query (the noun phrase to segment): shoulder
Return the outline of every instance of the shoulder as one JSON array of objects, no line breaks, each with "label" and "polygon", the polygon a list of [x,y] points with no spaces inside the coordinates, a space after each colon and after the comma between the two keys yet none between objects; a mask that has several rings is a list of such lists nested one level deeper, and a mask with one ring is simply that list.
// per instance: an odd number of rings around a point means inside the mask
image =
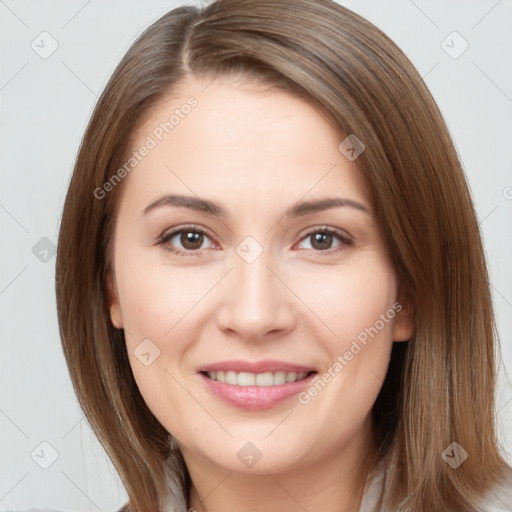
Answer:
[{"label": "shoulder", "polygon": [[383,507],[383,502],[385,486],[385,478],[387,473],[384,468],[382,462],[378,467],[375,472],[371,473],[368,477],[365,488],[360,507],[358,512],[387,512]]},{"label": "shoulder", "polygon": [[[195,509],[189,508],[188,510],[186,505],[182,504],[178,505],[179,506],[173,505],[172,506],[169,502],[165,505],[163,510],[167,512],[190,512],[194,510]],[[130,507],[129,503],[127,503],[120,508],[115,512],[130,512]]]},{"label": "shoulder", "polygon": [[[512,470],[507,472],[506,476],[500,482],[490,489],[476,505],[478,512],[512,512]],[[386,494],[386,478],[387,472],[381,467],[373,476],[366,486],[359,512],[391,512],[383,506]]]},{"label": "shoulder", "polygon": [[482,500],[478,505],[480,510],[483,512],[510,512],[512,509],[512,471],[506,478],[487,492],[484,496]]}]

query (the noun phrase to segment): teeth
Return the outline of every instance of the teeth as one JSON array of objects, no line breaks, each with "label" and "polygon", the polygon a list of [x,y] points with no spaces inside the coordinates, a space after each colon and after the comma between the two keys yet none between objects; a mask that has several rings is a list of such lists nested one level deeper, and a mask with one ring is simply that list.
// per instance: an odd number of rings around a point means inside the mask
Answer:
[{"label": "teeth", "polygon": [[273,374],[273,384],[276,385],[281,385],[285,383],[286,381],[286,372],[282,371],[278,371]]},{"label": "teeth", "polygon": [[225,381],[227,384],[236,385],[237,385],[237,373],[233,371],[227,371],[225,374]]},{"label": "teeth", "polygon": [[306,372],[286,372],[282,371],[272,372],[266,372],[257,374],[246,372],[224,371],[213,371],[206,373],[210,379],[225,383],[232,385],[245,386],[257,386],[264,387],[280,385],[287,383],[295,382],[303,379],[309,374]]},{"label": "teeth", "polygon": [[256,385],[259,386],[272,386],[274,383],[274,377],[272,372],[264,372],[266,373],[256,374]]},{"label": "teeth", "polygon": [[297,373],[295,372],[289,372],[287,373],[286,374],[286,382],[293,382],[297,380]]},{"label": "teeth", "polygon": [[237,384],[241,386],[254,386],[256,378],[255,374],[246,372],[239,372],[237,378]]}]

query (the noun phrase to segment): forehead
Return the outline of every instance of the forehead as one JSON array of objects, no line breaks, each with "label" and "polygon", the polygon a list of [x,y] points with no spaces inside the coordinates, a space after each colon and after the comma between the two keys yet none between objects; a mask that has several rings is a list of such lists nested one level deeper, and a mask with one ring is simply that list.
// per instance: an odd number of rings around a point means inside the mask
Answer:
[{"label": "forehead", "polygon": [[368,202],[367,192],[356,162],[348,160],[338,147],[345,137],[331,125],[324,113],[301,98],[287,91],[261,84],[225,78],[215,79],[191,79],[181,84],[147,114],[132,137],[130,153],[139,152],[144,146],[151,147],[129,172],[126,194],[136,200],[148,200],[156,195],[175,191],[216,198],[228,203],[243,200],[244,204],[261,208],[262,200],[285,202],[296,201],[306,194],[323,195],[335,192]]}]

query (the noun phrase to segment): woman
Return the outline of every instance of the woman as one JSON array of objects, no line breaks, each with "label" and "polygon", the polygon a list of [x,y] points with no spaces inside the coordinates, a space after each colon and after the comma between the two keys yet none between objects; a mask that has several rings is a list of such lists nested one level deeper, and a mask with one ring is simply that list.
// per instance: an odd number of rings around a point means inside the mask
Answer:
[{"label": "woman", "polygon": [[369,22],[329,0],[219,0],[202,10],[184,6],[168,13],[142,33],[119,64],[97,104],[80,149],[63,212],[57,260],[57,300],[63,348],[76,391],[87,418],[119,472],[130,498],[125,508],[133,511],[304,510],[358,511],[506,510],[511,507],[510,470],[498,449],[494,423],[495,337],[489,285],[477,220],[458,157],[437,106],[418,73],[394,43]]}]

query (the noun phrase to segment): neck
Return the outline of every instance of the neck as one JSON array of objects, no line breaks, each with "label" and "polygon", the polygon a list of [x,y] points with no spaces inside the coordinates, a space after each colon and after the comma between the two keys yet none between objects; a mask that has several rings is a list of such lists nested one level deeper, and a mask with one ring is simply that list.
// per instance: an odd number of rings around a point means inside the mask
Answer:
[{"label": "neck", "polygon": [[189,495],[189,510],[200,512],[233,512],[241,510],[253,512],[268,512],[268,510],[279,510],[283,512],[304,512],[304,510],[321,510],[327,512],[358,512],[361,502],[367,475],[376,452],[368,422],[366,427],[341,447],[325,457],[319,458],[306,465],[283,472],[272,472],[271,468],[258,474],[236,473],[219,467],[184,451],[183,452],[192,482]]}]

